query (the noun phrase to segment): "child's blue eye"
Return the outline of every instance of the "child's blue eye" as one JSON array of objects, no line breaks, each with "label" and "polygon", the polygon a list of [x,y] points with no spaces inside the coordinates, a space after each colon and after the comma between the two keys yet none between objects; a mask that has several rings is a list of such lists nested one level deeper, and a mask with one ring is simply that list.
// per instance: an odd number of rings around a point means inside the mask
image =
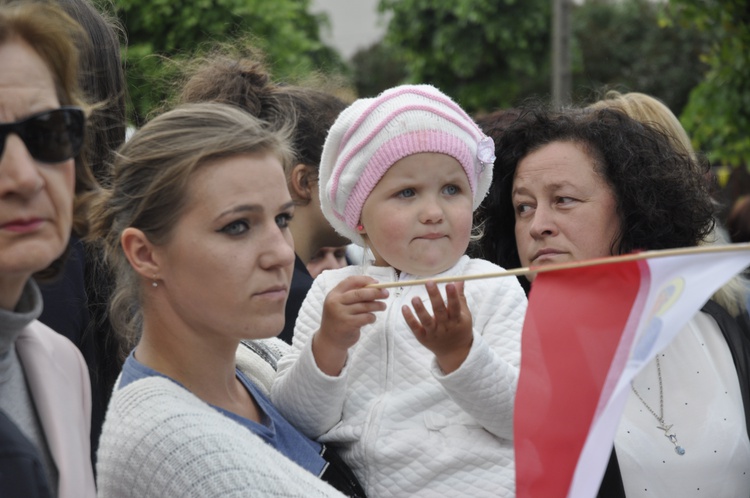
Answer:
[{"label": "child's blue eye", "polygon": [[450,196],[456,195],[460,193],[460,189],[458,186],[454,185],[447,185],[443,188],[443,192],[448,195],[452,195]]},{"label": "child's blue eye", "polygon": [[398,194],[399,197],[407,198],[412,197],[416,194],[415,190],[411,188],[407,188],[400,191]]}]

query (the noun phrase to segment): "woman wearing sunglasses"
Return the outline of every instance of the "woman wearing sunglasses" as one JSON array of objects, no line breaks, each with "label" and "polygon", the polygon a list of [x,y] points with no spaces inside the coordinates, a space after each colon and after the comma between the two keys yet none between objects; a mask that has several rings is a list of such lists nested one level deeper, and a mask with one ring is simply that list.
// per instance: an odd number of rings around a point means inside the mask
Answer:
[{"label": "woman wearing sunglasses", "polygon": [[77,86],[77,54],[74,41],[81,35],[79,26],[56,7],[34,3],[0,5],[0,186],[0,495],[9,496],[92,497],[95,491],[90,455],[89,431],[91,402],[87,368],[77,348],[68,340],[37,321],[43,307],[36,281],[53,278],[59,270],[73,223],[83,223],[86,194],[95,185],[83,164],[75,160],[83,143],[85,119]]}]

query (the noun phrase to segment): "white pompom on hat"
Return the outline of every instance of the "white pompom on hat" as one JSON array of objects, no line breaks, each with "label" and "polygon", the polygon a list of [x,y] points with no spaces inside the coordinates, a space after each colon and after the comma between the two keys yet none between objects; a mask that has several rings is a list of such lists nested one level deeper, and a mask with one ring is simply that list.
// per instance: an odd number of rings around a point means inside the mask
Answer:
[{"label": "white pompom on hat", "polygon": [[487,193],[492,179],[494,156],[494,143],[458,105],[435,87],[428,85],[404,85],[387,90],[374,98],[359,99],[341,113],[329,131],[324,145],[319,172],[319,186],[322,211],[337,232],[364,248],[364,241],[356,229],[365,202],[370,193],[390,167],[399,160],[413,154],[426,152],[441,153],[454,157],[462,166],[467,175],[474,199],[473,208],[477,208]]}]

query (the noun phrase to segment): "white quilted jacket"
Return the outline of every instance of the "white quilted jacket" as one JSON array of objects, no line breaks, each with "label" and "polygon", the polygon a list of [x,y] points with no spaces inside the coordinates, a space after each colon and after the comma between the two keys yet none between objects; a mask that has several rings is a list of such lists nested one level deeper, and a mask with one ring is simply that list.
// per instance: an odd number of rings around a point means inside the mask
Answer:
[{"label": "white quilted jacket", "polygon": [[[520,362],[520,337],[526,306],[526,296],[514,277],[467,281],[465,292],[473,317],[474,339],[469,355],[461,367],[449,375],[444,375],[437,366],[432,353],[417,342],[399,310],[415,296],[421,296],[427,308],[431,309],[424,285],[391,289],[386,308],[375,324],[362,328],[360,341],[350,349],[347,364],[339,377],[330,377],[319,370],[312,355],[310,339],[319,326],[325,295],[347,276],[365,273],[382,282],[396,281],[397,275],[392,267],[350,266],[324,273],[316,279],[303,304],[296,324],[292,352],[281,359],[272,390],[272,400],[288,419],[309,436],[334,445],[359,478],[369,497],[402,496],[456,496],[479,497],[513,496],[515,491],[512,437],[513,404]],[[485,273],[501,270],[496,265],[464,256],[453,268],[438,276]],[[401,280],[414,279],[402,273]]]}]

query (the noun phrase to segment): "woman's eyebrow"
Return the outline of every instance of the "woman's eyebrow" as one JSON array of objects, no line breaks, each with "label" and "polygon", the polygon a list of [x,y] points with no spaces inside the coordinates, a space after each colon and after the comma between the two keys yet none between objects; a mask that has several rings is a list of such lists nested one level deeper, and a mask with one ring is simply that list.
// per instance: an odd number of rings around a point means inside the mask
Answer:
[{"label": "woman's eyebrow", "polygon": [[[244,212],[260,213],[264,211],[264,206],[257,204],[242,204],[233,207],[224,211],[217,216],[217,219],[229,214],[246,213]],[[285,211],[293,208],[295,205],[294,201],[289,201],[281,206],[278,211]]]},{"label": "woman's eyebrow", "polygon": [[234,214],[248,212],[263,212],[264,208],[260,205],[254,204],[243,204],[241,205],[233,206],[233,207],[222,212],[217,216],[217,219],[230,214]]},{"label": "woman's eyebrow", "polygon": [[[551,183],[544,186],[543,189],[546,193],[547,192],[555,191],[561,188],[569,186],[574,186],[571,182],[567,181],[561,181],[559,182]],[[528,194],[530,190],[526,187],[514,187],[510,195],[523,194]]]}]

